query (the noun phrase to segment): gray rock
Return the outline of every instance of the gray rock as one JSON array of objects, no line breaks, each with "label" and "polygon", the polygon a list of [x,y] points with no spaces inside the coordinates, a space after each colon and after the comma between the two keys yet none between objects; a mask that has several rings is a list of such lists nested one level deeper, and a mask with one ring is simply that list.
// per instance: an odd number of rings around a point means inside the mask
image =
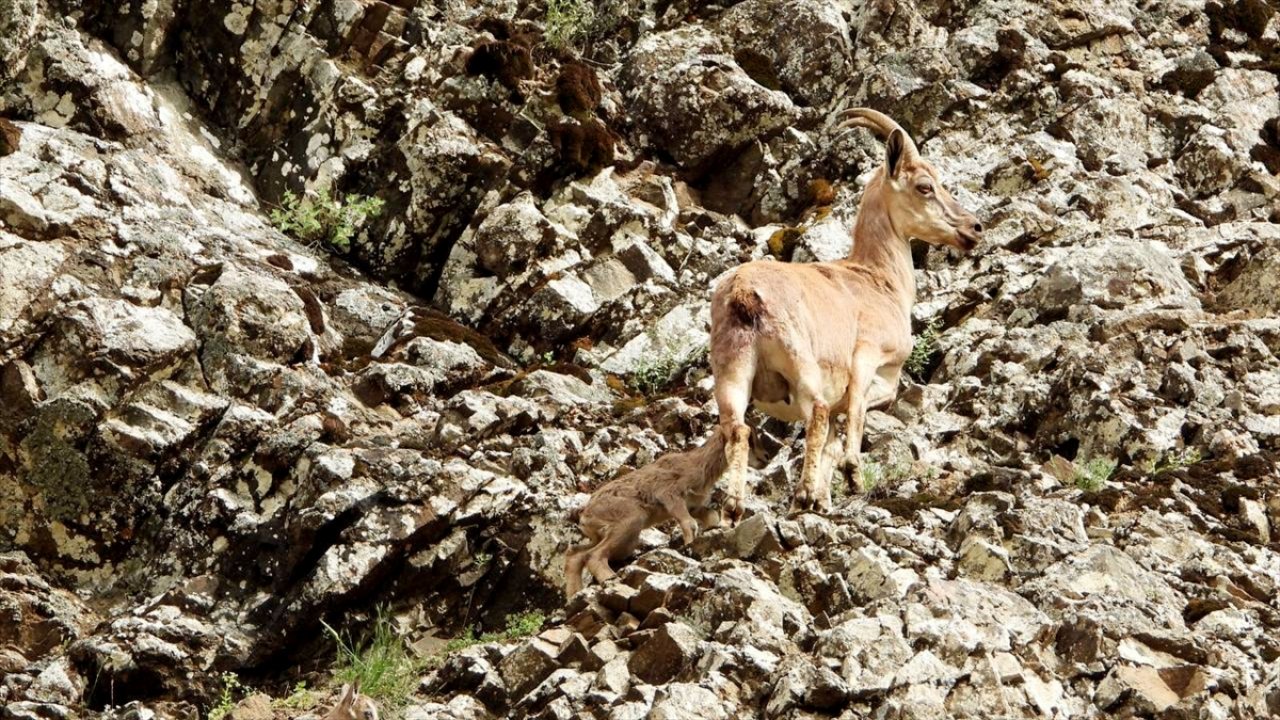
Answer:
[{"label": "gray rock", "polygon": [[[646,36],[632,50],[620,76],[620,85],[642,132],[641,143],[660,148],[684,168],[703,169],[715,156],[733,152],[751,140],[789,124],[797,115],[796,108],[785,94],[762,87],[739,66],[722,40],[704,28],[694,27]],[[701,93],[698,88],[715,88],[715,93]]]},{"label": "gray rock", "polygon": [[664,625],[632,654],[628,662],[628,668],[633,676],[643,682],[658,685],[664,684],[681,676],[683,672],[696,662],[699,656],[700,642],[695,632],[685,624],[674,622]]}]

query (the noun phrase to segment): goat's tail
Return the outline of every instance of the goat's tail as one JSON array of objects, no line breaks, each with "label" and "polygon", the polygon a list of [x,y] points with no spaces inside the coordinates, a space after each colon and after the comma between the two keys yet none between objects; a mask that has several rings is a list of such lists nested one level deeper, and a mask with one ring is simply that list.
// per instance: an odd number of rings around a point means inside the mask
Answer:
[{"label": "goat's tail", "polygon": [[742,325],[749,327],[755,327],[758,321],[762,317],[764,308],[763,301],[756,290],[746,283],[741,282],[735,274],[729,281],[729,286],[727,290],[727,305],[733,318]]}]

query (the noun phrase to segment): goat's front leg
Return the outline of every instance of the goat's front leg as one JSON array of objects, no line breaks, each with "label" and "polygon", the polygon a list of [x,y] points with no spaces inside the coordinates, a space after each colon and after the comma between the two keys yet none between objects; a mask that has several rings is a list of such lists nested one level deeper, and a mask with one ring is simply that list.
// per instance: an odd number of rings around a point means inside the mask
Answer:
[{"label": "goat's front leg", "polygon": [[815,400],[809,415],[804,444],[804,456],[801,476],[795,499],[795,505],[797,510],[825,510],[830,508],[831,502],[829,485],[820,482],[819,477],[822,465],[822,458],[828,437],[829,419],[829,407],[823,402]]},{"label": "goat's front leg", "polygon": [[674,493],[663,494],[660,499],[666,512],[677,521],[681,529],[684,545],[689,545],[696,539],[698,532],[698,525],[690,513],[682,494]]}]

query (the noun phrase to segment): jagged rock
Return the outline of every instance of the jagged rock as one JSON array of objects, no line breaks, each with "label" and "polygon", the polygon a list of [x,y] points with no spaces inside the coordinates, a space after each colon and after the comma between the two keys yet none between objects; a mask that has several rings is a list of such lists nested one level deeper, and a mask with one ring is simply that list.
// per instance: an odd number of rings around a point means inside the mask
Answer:
[{"label": "jagged rock", "polygon": [[[409,703],[407,717],[737,717],[747,715],[919,718],[1117,714],[1263,718],[1280,712],[1271,601],[1280,586],[1275,553],[1280,331],[1274,316],[1276,119],[1275,12],[1265,3],[859,3],[843,10],[819,3],[595,3],[590,32],[553,51],[547,15],[507,3],[84,2],[0,2],[0,376],[0,543],[31,558],[0,570],[0,608],[18,620],[0,630],[1,702],[14,717],[142,717],[191,717],[212,705],[226,670],[263,690],[297,682],[272,672],[329,651],[320,618],[360,636],[365,609],[386,602],[398,631],[445,639],[535,608],[551,620],[537,638],[483,643],[446,656]],[[822,515],[781,518],[796,479],[798,427],[758,426],[748,520],[679,547],[668,526],[651,530],[615,581],[580,593],[560,617],[563,547],[577,540],[567,513],[600,482],[705,434],[716,413],[705,358],[708,296],[717,276],[748,258],[835,259],[847,253],[853,207],[883,149],[865,131],[834,135],[831,118],[850,105],[872,105],[902,122],[960,203],[981,213],[988,240],[971,255],[916,247],[916,332],[936,320],[936,348],[888,408],[869,416],[866,453],[904,477]],[[268,216],[285,192],[379,197],[383,213],[354,225],[348,249],[306,248],[275,231]],[[1119,465],[1097,490],[1076,472],[1105,457]],[[514,48],[519,67],[481,66],[493,46]],[[102,622],[56,585],[93,598]],[[561,79],[590,72],[581,99]],[[653,378],[651,398],[619,384]]]},{"label": "jagged rock", "polygon": [[511,697],[518,700],[523,697],[546,679],[558,667],[556,646],[541,640],[535,639],[523,644],[502,660],[497,669]]},{"label": "jagged rock", "polygon": [[795,708],[821,710],[838,707],[845,701],[848,691],[840,676],[826,668],[816,666],[805,660],[797,660],[783,665],[777,672],[778,678],[773,688],[765,712],[772,717],[780,716]]},{"label": "jagged rock", "polygon": [[1240,275],[1220,290],[1216,297],[1216,304],[1225,309],[1236,309],[1275,313],[1280,312],[1280,287],[1277,283],[1277,269],[1280,269],[1280,249],[1270,247],[1264,249],[1248,261]]},{"label": "jagged rock", "polygon": [[[641,142],[659,147],[683,167],[701,171],[717,157],[729,156],[751,140],[789,124],[798,114],[787,95],[760,85],[736,62],[725,43],[705,28],[694,27],[646,36],[632,50],[620,76],[620,85],[643,134]],[[705,94],[698,90],[703,87],[716,88],[716,92]]]},{"label": "jagged rock", "polygon": [[753,79],[771,89],[784,89],[806,105],[820,105],[829,101],[837,90],[839,80],[848,73],[850,47],[846,43],[851,34],[843,16],[832,7],[816,2],[800,2],[784,8],[761,0],[749,0],[735,5],[718,19],[718,27],[732,40],[735,59]]},{"label": "jagged rock", "polygon": [[643,682],[659,685],[664,684],[678,677],[698,660],[700,642],[695,632],[684,623],[672,622],[662,626],[652,637],[641,645],[631,656],[628,662],[628,668],[633,676]]}]

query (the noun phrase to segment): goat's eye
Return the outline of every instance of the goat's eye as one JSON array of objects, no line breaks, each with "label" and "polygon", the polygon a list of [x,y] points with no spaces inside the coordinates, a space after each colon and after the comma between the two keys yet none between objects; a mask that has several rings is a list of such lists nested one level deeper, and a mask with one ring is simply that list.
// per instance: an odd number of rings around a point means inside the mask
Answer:
[{"label": "goat's eye", "polygon": [[917,192],[923,196],[931,196],[934,192],[934,187],[930,184],[924,183],[916,186]]}]

